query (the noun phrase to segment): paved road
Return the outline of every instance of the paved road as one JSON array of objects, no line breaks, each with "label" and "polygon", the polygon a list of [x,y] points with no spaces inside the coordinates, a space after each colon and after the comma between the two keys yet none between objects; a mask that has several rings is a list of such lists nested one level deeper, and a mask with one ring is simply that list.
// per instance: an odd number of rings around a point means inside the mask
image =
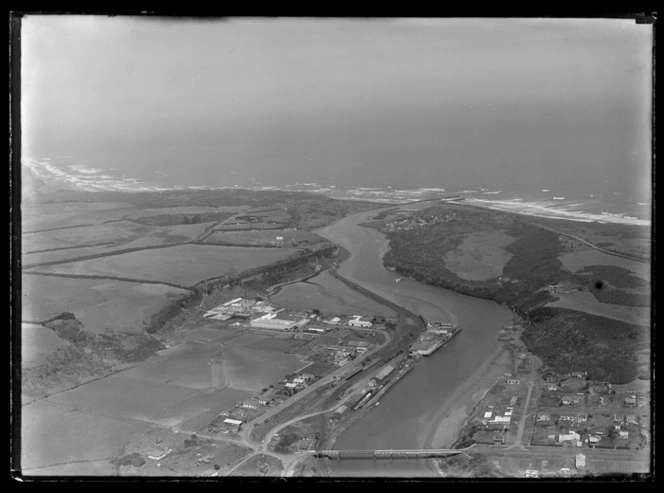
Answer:
[{"label": "paved road", "polygon": [[646,260],[641,258],[631,256],[627,254],[620,253],[607,250],[596,245],[578,236],[574,235],[548,227],[539,225],[540,227],[549,231],[575,239],[592,248],[607,254],[610,255],[620,257],[639,262],[646,263],[650,263]]},{"label": "paved road", "polygon": [[348,364],[342,367],[318,381],[302,390],[293,396],[264,414],[258,417],[246,426],[242,431],[240,435],[245,442],[249,444],[255,443],[250,436],[252,429],[256,426],[265,422],[265,421],[321,387],[329,383],[337,376],[354,370],[367,358],[385,347],[391,342],[391,338],[388,332],[376,329],[385,335],[385,341],[382,345],[378,345],[371,350],[366,352]]},{"label": "paved road", "polygon": [[512,448],[500,446],[478,444],[472,452],[474,454],[482,454],[490,456],[506,456],[530,458],[534,458],[550,456],[569,457],[573,457],[580,453],[584,454],[587,460],[604,461],[622,461],[636,463],[647,463],[649,459],[649,453],[646,451],[632,451],[616,449],[596,449],[568,447],[527,446],[522,448]]},{"label": "paved road", "polygon": [[269,431],[264,438],[263,443],[267,446],[270,442],[275,434],[279,432],[279,431],[296,422],[304,420],[314,416],[334,411],[340,407],[351,398],[351,394],[349,394],[338,402],[331,408],[295,417],[277,426]]},{"label": "paved road", "polygon": [[532,363],[527,394],[523,406],[522,415],[518,426],[516,439],[514,444],[508,447],[508,449],[517,448],[523,448],[522,440],[526,422],[528,417],[528,411],[532,393],[535,383],[536,372],[535,365]]}]

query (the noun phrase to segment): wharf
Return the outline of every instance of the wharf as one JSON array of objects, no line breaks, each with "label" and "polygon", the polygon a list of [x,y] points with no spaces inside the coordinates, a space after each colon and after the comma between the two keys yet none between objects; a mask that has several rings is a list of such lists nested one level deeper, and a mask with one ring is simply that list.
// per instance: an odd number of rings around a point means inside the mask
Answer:
[{"label": "wharf", "polygon": [[400,370],[398,374],[387,382],[366,404],[367,407],[379,401],[380,398],[387,393],[388,390],[407,374],[414,369],[414,365],[410,365],[404,370]]}]

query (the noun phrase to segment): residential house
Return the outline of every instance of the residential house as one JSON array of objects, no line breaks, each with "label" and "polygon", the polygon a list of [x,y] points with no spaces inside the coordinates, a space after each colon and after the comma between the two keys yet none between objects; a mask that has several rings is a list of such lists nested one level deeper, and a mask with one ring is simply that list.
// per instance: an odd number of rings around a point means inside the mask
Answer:
[{"label": "residential house", "polygon": [[538,414],[537,417],[537,421],[540,422],[546,421],[550,421],[551,418],[549,414]]},{"label": "residential house", "polygon": [[586,422],[588,418],[587,414],[577,414],[576,419],[579,422]]},{"label": "residential house", "polygon": [[619,433],[619,438],[622,439],[628,439],[629,437],[629,432],[624,430],[620,430]]},{"label": "residential house", "polygon": [[625,397],[623,401],[623,405],[626,407],[634,407],[637,405],[637,401],[636,396],[632,395],[632,396]]},{"label": "residential house", "polygon": [[559,443],[561,443],[569,441],[575,442],[580,441],[580,436],[577,432],[572,431],[568,434],[560,434],[559,437]]},{"label": "residential house", "polygon": [[579,401],[578,397],[569,395],[568,395],[561,397],[561,403],[564,405],[573,405],[578,403]]},{"label": "residential house", "polygon": [[600,442],[601,439],[602,438],[596,435],[590,435],[588,439],[588,443],[592,445],[597,444]]}]

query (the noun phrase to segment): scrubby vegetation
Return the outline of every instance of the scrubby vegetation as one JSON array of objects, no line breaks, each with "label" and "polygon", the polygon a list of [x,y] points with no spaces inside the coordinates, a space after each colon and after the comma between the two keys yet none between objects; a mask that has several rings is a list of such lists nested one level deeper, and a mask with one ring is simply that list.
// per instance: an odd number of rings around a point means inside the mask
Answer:
[{"label": "scrubby vegetation", "polygon": [[[453,219],[403,231],[385,227],[390,217],[370,224],[389,236],[391,249],[384,257],[384,263],[401,274],[425,283],[446,288],[468,295],[489,299],[509,305],[528,322],[523,338],[529,350],[541,357],[545,364],[558,372],[587,371],[592,378],[625,384],[637,377],[640,369],[635,355],[638,350],[647,347],[646,328],[573,310],[544,307],[548,302],[558,299],[548,286],[562,283],[590,291],[600,302],[649,307],[648,282],[617,266],[593,265],[576,274],[565,269],[559,257],[566,251],[558,233],[540,227],[539,219],[457,205],[434,206],[416,213],[414,217],[426,217],[436,213]],[[447,267],[443,258],[446,253],[459,247],[469,233],[500,230],[517,239],[503,248],[513,255],[504,266],[502,275],[482,281],[470,281],[461,278]],[[618,236],[621,231],[620,226],[611,225],[608,233]],[[593,224],[592,233],[600,236],[600,228]],[[640,233],[627,228],[626,237]],[[643,290],[643,294],[628,292],[623,289]],[[575,228],[566,225],[567,230],[578,232]]]},{"label": "scrubby vegetation", "polygon": [[590,379],[621,384],[633,381],[637,376],[639,368],[636,355],[639,351],[648,347],[648,329],[641,326],[571,310],[551,308],[537,310],[526,327],[522,338],[530,350],[542,358],[546,365],[562,372],[587,371]]},{"label": "scrubby vegetation", "polygon": [[112,370],[118,364],[143,361],[165,347],[162,343],[149,335],[141,333],[120,333],[109,331],[97,334],[86,330],[79,320],[67,317],[48,322],[43,325],[52,330],[60,337],[70,342],[68,346],[56,350],[48,355],[44,364],[24,370],[22,375],[24,392],[29,396],[42,397],[56,391],[76,385],[92,377],[104,375]]},{"label": "scrubby vegetation", "polygon": [[438,460],[438,466],[444,476],[457,477],[495,477],[499,476],[485,456],[480,454],[475,454],[471,456],[461,455],[456,455],[446,459]]},{"label": "scrubby vegetation", "polygon": [[209,213],[187,214],[162,214],[153,216],[139,217],[129,219],[133,222],[150,226],[166,226],[179,225],[196,224],[215,221],[221,221],[230,217],[233,215],[232,213],[214,212]]}]

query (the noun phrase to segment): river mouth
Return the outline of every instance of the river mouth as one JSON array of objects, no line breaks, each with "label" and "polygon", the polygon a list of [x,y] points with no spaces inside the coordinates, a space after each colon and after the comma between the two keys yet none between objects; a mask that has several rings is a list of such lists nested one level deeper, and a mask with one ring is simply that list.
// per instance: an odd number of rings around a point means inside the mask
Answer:
[{"label": "river mouth", "polygon": [[[381,211],[374,210],[353,215],[318,231],[319,235],[346,248],[351,256],[337,269],[341,275],[387,299],[429,320],[441,320],[459,325],[463,330],[443,348],[427,358],[423,358],[414,369],[383,396],[379,407],[374,408],[341,434],[334,445],[335,449],[358,450],[387,449],[407,449],[451,446],[453,443],[436,443],[436,437],[455,437],[454,432],[439,429],[446,426],[448,415],[454,411],[458,415],[468,411],[469,394],[478,394],[477,382],[487,371],[487,365],[500,354],[502,345],[497,339],[498,331],[512,318],[512,312],[506,307],[491,301],[466,296],[441,288],[431,286],[406,278],[397,283],[398,275],[384,267],[382,258],[389,248],[389,241],[381,232],[360,225]],[[403,476],[407,477],[436,476],[437,472],[431,460],[343,460],[329,462],[334,476]],[[495,367],[490,371],[500,371]]]}]

